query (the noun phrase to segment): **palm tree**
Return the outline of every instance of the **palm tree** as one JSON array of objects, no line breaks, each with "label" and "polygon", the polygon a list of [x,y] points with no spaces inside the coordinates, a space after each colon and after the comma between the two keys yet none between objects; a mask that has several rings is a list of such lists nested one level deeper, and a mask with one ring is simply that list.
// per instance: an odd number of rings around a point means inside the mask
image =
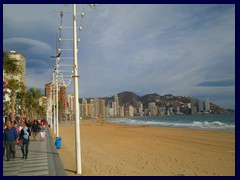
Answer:
[{"label": "palm tree", "polygon": [[25,104],[27,116],[28,117],[32,120],[33,118],[33,108],[34,100],[32,94],[29,92],[27,92],[26,95],[26,99]]},{"label": "palm tree", "polygon": [[3,71],[7,74],[13,75],[17,75],[17,74],[21,73],[20,69],[19,69],[17,64],[15,64],[15,62],[13,60],[9,59],[8,53],[9,52],[5,51],[3,53]]},{"label": "palm tree", "polygon": [[[33,113],[35,114],[34,117],[35,119],[36,117],[36,107],[37,109],[38,104],[37,103],[39,98],[42,96],[41,91],[40,89],[36,89],[32,87],[32,89],[31,87],[28,91],[32,97],[33,102],[31,103],[32,107],[32,112]],[[35,108],[35,111],[33,111],[34,110]]]},{"label": "palm tree", "polygon": [[[9,79],[10,79],[12,78],[8,78],[11,77],[12,77],[12,76],[20,74],[21,72],[18,66],[13,60],[9,59],[8,52],[9,51],[4,51],[3,54],[3,72],[7,74],[5,75],[8,75],[6,76],[4,78],[5,84],[7,85]],[[7,76],[8,76],[10,76],[8,77]]]},{"label": "palm tree", "polygon": [[9,121],[9,117],[11,106],[11,105],[10,101],[6,101],[8,102],[4,102],[3,107],[3,112],[4,112],[3,114],[6,118],[7,116],[7,121]]},{"label": "palm tree", "polygon": [[44,107],[38,105],[36,109],[36,112],[39,117],[38,118],[40,117],[41,118],[45,117],[45,111]]},{"label": "palm tree", "polygon": [[16,92],[19,88],[20,87],[19,84],[18,80],[12,79],[10,79],[8,84],[8,88],[11,89],[11,96],[10,94],[11,100],[11,109],[12,117],[12,121],[16,120],[15,119],[14,114],[15,116],[15,112],[16,96]]},{"label": "palm tree", "polygon": [[11,105],[12,113],[12,117],[14,120],[14,115],[15,109],[14,109],[16,97],[16,94],[15,94],[17,90],[18,89],[16,80],[14,80],[13,81],[12,76],[17,75],[20,73],[21,73],[19,68],[17,64],[15,64],[15,62],[10,59],[9,58],[8,53],[9,55],[9,52],[5,50],[3,52],[3,68],[4,76],[3,81],[4,81],[3,85],[3,89],[10,89],[11,91],[11,95],[10,93],[11,98],[11,102],[7,103],[8,102],[4,102],[4,107],[6,107],[6,111],[8,111],[8,114],[10,110],[9,105]]},{"label": "palm tree", "polygon": [[33,97],[33,99],[34,97],[36,104],[38,100],[42,95],[42,94],[40,89],[36,89],[32,87],[27,91],[30,92]]},{"label": "palm tree", "polygon": [[19,109],[20,117],[21,122],[23,119],[23,115],[26,114],[26,103],[25,105],[26,97],[26,87],[23,82],[22,84],[21,82],[20,86],[20,90],[21,91],[17,92],[17,101],[18,99],[20,103],[20,107],[22,108]]}]

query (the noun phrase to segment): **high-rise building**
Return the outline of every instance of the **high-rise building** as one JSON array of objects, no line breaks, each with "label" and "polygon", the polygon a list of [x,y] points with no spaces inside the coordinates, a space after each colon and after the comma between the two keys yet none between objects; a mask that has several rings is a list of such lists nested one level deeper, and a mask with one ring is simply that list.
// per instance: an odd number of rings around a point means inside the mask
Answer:
[{"label": "high-rise building", "polygon": [[102,118],[106,117],[105,108],[105,100],[101,99],[99,99],[99,117]]},{"label": "high-rise building", "polygon": [[114,116],[117,117],[118,117],[120,113],[119,112],[119,102],[118,95],[115,95],[114,98],[113,106],[114,112]]},{"label": "high-rise building", "polygon": [[73,112],[74,110],[74,95],[72,94],[68,94],[67,97],[67,105],[69,112]]},{"label": "high-rise building", "polygon": [[[65,112],[68,106],[68,101],[66,92],[66,88],[65,86],[60,84],[59,87],[58,98],[58,100],[62,105],[63,106],[62,113],[64,110]],[[50,98],[51,92],[50,93],[51,89],[51,83],[47,83],[46,85],[45,83],[45,96],[48,98]]]},{"label": "high-rise building", "polygon": [[208,99],[205,99],[204,104],[205,110],[206,112],[210,112],[210,104]]},{"label": "high-rise building", "polygon": [[93,108],[92,104],[87,104],[88,113],[87,116],[90,117],[94,117],[92,116]]},{"label": "high-rise building", "polygon": [[180,101],[177,100],[173,102],[173,108],[176,114],[179,114],[180,112],[180,108],[181,106]]},{"label": "high-rise building", "polygon": [[8,58],[16,63],[19,68],[19,69],[21,73],[20,73],[17,75],[13,76],[13,78],[18,80],[24,83],[25,86],[26,84],[26,59],[24,55],[23,55],[19,52],[14,51],[10,51],[8,55]]},{"label": "high-rise building", "polygon": [[51,92],[50,93],[51,89],[51,83],[47,83],[46,85],[45,83],[45,96],[48,98],[50,98]]},{"label": "high-rise building", "polygon": [[166,107],[165,106],[161,106],[160,108],[159,106],[159,114],[161,115],[165,115],[166,113]]},{"label": "high-rise building", "polygon": [[67,106],[67,97],[66,90],[66,86],[62,85],[60,85],[59,92],[58,96],[60,96],[58,98],[60,103],[61,103],[63,107],[62,106],[63,110],[62,108],[61,112],[66,112]]},{"label": "high-rise building", "polygon": [[204,101],[200,100],[198,102],[198,112],[203,112],[204,110]]},{"label": "high-rise building", "polygon": [[122,106],[120,106],[120,117],[124,117],[125,116],[124,111],[124,107]]},{"label": "high-rise building", "polygon": [[194,98],[191,98],[191,112],[192,116],[193,114],[197,114],[198,100]]},{"label": "high-rise building", "polygon": [[89,112],[87,99],[83,98],[82,100],[82,104],[79,105],[82,105],[82,112],[81,116],[84,117],[89,116]]},{"label": "high-rise building", "polygon": [[157,116],[158,114],[158,110],[155,102],[150,102],[152,103],[148,103],[148,105],[151,116]]},{"label": "high-rise building", "polygon": [[96,98],[90,100],[90,104],[92,104],[92,117],[97,118],[100,116],[101,116],[100,101],[100,99]]},{"label": "high-rise building", "polygon": [[134,116],[134,107],[131,105],[129,105],[129,116],[132,117]]},{"label": "high-rise building", "polygon": [[144,112],[143,114],[143,105],[140,101],[139,103],[139,110],[140,116],[143,116]]}]

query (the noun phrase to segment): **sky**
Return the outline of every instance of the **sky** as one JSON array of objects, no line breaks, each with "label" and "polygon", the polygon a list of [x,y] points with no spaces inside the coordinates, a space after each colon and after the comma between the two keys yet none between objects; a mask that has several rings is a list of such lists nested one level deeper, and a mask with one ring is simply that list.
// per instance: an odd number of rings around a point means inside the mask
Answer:
[{"label": "sky", "polygon": [[[102,4],[92,8],[88,5],[78,4],[77,9],[77,33],[80,40],[78,50],[79,97],[83,98],[112,96],[124,91],[130,91],[142,96],[146,94],[157,93],[161,95],[169,94],[194,97],[201,99],[207,99],[221,107],[235,109],[235,5],[231,4],[123,4]],[[72,5],[48,4],[3,4],[3,48],[20,52],[27,58],[26,81],[27,87],[32,87],[44,89],[45,84],[52,81],[52,72],[55,67],[55,60],[49,57],[56,54],[56,48],[60,48],[61,52],[59,65],[60,69],[59,81],[68,84],[73,66],[72,17]],[[68,94],[74,92],[74,83],[73,78],[67,89]],[[56,45],[57,36],[63,40]],[[64,11],[61,22],[60,11]],[[80,15],[84,11],[84,18]],[[59,30],[61,24],[63,29]],[[83,28],[80,32],[79,26]]]}]

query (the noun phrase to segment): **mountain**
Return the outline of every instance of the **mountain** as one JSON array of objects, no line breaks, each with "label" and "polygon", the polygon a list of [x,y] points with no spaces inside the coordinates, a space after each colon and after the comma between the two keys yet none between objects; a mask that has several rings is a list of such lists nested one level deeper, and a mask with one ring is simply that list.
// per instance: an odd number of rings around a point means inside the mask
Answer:
[{"label": "mountain", "polygon": [[210,103],[210,108],[212,112],[212,113],[217,114],[230,113],[234,113],[234,110],[230,109],[225,109],[218,106],[212,103]]},{"label": "mountain", "polygon": [[126,91],[123,92],[118,94],[119,104],[121,106],[125,104],[134,105],[132,106],[136,107],[138,102],[139,102],[140,98],[139,96],[132,92]]},{"label": "mountain", "polygon": [[148,103],[153,102],[155,102],[158,106],[161,99],[161,96],[156,93],[152,93],[154,94],[148,94],[141,97],[140,100],[143,104],[143,107],[146,108],[148,107]]}]

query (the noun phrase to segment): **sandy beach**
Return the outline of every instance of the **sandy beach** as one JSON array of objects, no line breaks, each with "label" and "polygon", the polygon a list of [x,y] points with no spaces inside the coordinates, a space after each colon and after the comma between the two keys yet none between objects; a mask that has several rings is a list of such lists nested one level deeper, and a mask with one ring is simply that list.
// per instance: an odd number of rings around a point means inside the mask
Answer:
[{"label": "sandy beach", "polygon": [[[202,130],[178,128],[154,127],[146,126],[134,126],[114,124],[105,122],[102,126],[95,120],[81,120],[81,144],[82,172],[82,176],[173,176],[235,176],[235,132],[219,131]],[[73,121],[66,123],[62,123],[59,128],[59,133],[62,145],[58,151],[62,162],[68,176],[76,176],[75,147],[75,125]],[[56,137],[51,129],[52,136]]]}]

